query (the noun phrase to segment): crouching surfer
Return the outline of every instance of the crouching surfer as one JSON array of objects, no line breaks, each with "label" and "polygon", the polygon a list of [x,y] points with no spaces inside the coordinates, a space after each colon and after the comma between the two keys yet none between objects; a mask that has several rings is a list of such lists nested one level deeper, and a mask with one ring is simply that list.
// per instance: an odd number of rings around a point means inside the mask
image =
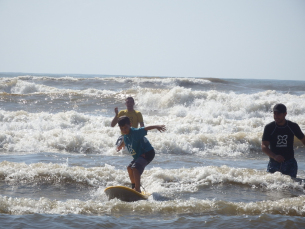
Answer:
[{"label": "crouching surfer", "polygon": [[159,130],[161,132],[165,131],[166,129],[165,125],[156,125],[138,128],[131,127],[131,122],[128,116],[123,116],[118,119],[118,124],[123,135],[124,143],[118,146],[117,149],[119,151],[125,146],[133,158],[133,159],[127,168],[133,189],[141,193],[140,186],[140,182],[141,176],[146,166],[153,160],[155,156],[155,152],[153,148],[150,143],[145,136],[147,135],[147,131],[155,129]]}]

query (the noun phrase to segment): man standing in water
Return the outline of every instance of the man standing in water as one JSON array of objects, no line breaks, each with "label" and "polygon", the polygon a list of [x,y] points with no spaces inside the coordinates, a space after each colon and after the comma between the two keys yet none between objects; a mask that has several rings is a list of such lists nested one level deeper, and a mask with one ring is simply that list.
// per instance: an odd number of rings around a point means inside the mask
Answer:
[{"label": "man standing in water", "polygon": [[[141,112],[134,110],[134,107],[135,103],[133,98],[132,97],[128,97],[127,99],[126,97],[125,104],[127,109],[125,110],[121,110],[119,113],[117,106],[114,110],[115,112],[115,116],[113,119],[111,123],[111,127],[114,127],[118,122],[119,117],[125,116],[129,117],[131,123],[131,127],[136,128],[138,128],[139,123],[140,125],[140,127],[144,127],[144,123],[143,118]],[[118,149],[121,149],[123,141],[123,135],[119,137],[116,143]]]},{"label": "man standing in water", "polygon": [[274,121],[266,125],[264,131],[262,139],[262,143],[261,147],[263,152],[268,155],[270,159],[267,167],[267,171],[271,173],[278,171],[285,175],[289,175],[293,178],[296,178],[297,172],[298,167],[297,162],[294,157],[294,148],[293,150],[294,136],[296,136],[305,146],[305,137],[298,124],[285,119],[287,112],[286,106],[283,104],[276,104],[273,109]]},{"label": "man standing in water", "polygon": [[143,117],[142,116],[141,112],[134,110],[134,107],[135,103],[133,98],[132,97],[128,97],[127,99],[126,97],[125,104],[127,109],[125,110],[121,110],[119,113],[117,106],[114,110],[115,112],[115,116],[113,119],[111,123],[111,127],[114,127],[118,122],[119,117],[125,116],[129,117],[130,120],[133,128],[138,128],[138,124],[140,124],[140,127],[144,127]]}]

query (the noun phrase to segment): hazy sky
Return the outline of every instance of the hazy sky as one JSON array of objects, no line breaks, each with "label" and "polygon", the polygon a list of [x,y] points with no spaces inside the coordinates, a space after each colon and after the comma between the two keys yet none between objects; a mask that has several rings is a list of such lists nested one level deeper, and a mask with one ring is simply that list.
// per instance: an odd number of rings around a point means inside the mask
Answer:
[{"label": "hazy sky", "polygon": [[61,73],[99,74],[153,76],[240,78],[286,79],[305,80],[305,0],[299,0],[199,0],[64,0],[0,0],[0,72]]}]

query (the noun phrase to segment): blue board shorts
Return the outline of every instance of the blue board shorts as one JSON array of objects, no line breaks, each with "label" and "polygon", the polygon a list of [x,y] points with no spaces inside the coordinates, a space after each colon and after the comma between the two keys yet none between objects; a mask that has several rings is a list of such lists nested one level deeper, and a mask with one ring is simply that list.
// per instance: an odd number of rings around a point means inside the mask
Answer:
[{"label": "blue board shorts", "polygon": [[131,162],[127,167],[136,168],[139,172],[141,176],[146,166],[153,160],[155,156],[155,152],[154,149],[151,150],[143,154],[139,157]]},{"label": "blue board shorts", "polygon": [[297,162],[294,157],[291,159],[290,159],[281,163],[278,162],[274,160],[270,160],[267,167],[267,172],[273,173],[279,171],[277,172],[282,172],[280,173],[291,176],[292,178],[296,178],[298,167]]}]

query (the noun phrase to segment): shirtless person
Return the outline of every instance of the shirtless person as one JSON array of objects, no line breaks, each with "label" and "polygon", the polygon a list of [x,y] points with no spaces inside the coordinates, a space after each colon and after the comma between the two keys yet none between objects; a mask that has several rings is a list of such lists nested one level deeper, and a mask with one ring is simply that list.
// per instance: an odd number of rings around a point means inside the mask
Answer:
[{"label": "shirtless person", "polygon": [[277,171],[281,172],[282,174],[289,175],[293,178],[296,178],[297,172],[298,167],[297,162],[294,157],[294,148],[293,150],[294,136],[296,136],[305,146],[305,137],[298,124],[285,119],[287,112],[286,106],[283,104],[276,104],[273,109],[274,121],[266,125],[264,131],[262,139],[262,143],[261,147],[263,152],[268,155],[270,159],[267,168],[267,172],[273,173]]}]

